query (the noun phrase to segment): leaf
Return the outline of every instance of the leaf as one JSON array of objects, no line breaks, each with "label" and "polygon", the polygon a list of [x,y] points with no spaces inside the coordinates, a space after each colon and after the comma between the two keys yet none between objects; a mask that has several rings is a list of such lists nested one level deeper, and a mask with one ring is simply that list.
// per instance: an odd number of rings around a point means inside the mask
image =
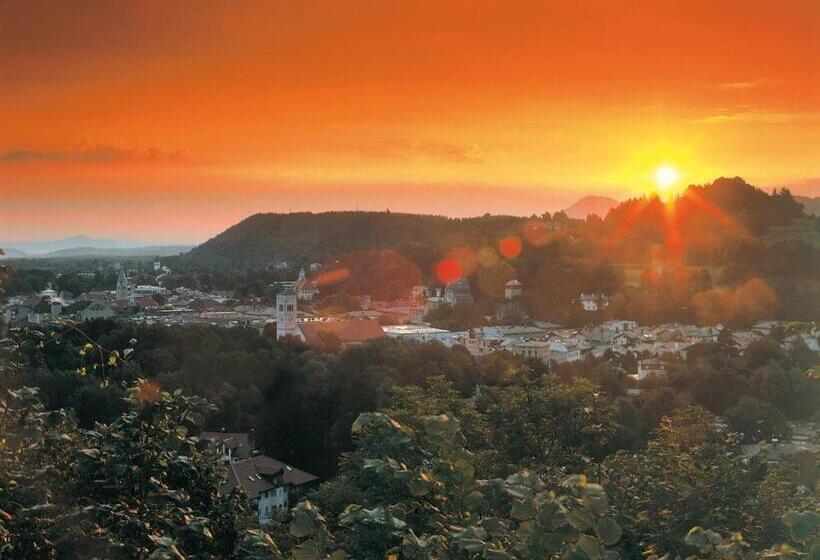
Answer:
[{"label": "leaf", "polygon": [[606,545],[613,545],[620,540],[622,532],[621,527],[611,517],[602,517],[598,523],[597,530],[598,534]]},{"label": "leaf", "polygon": [[306,513],[301,511],[297,511],[289,526],[289,531],[292,536],[299,538],[310,536],[316,531],[316,525],[313,519]]},{"label": "leaf", "polygon": [[783,522],[788,528],[791,536],[795,541],[803,543],[809,540],[817,531],[820,526],[820,515],[811,511],[798,512],[790,511],[782,517]]},{"label": "leaf", "polygon": [[601,548],[599,542],[594,538],[588,535],[582,535],[578,541],[578,546],[591,560],[595,560],[601,557]]}]

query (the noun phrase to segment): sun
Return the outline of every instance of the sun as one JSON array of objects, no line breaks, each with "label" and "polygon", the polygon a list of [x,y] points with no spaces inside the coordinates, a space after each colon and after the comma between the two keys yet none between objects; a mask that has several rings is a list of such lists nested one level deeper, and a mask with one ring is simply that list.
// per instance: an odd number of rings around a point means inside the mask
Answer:
[{"label": "sun", "polygon": [[676,168],[670,165],[663,164],[657,168],[654,175],[658,195],[662,200],[666,202],[673,198],[677,193],[679,189],[678,182],[680,178],[680,174]]}]

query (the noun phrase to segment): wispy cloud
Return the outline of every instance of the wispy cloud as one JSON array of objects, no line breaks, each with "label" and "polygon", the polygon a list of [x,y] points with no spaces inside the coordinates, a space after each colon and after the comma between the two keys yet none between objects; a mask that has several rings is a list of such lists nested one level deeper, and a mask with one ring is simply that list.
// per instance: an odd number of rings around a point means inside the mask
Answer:
[{"label": "wispy cloud", "polygon": [[693,122],[705,124],[742,123],[777,124],[790,124],[812,122],[820,118],[820,114],[816,113],[798,112],[785,112],[758,110],[748,110],[740,111],[718,110],[711,114],[696,118]]},{"label": "wispy cloud", "polygon": [[474,164],[485,163],[491,160],[502,158],[506,155],[504,151],[499,149],[489,149],[477,142],[469,143],[456,143],[440,141],[417,140],[401,141],[394,145],[387,147],[386,151],[387,155],[403,158],[431,158],[456,163]]},{"label": "wispy cloud", "polygon": [[721,90],[732,91],[740,91],[757,89],[764,86],[773,83],[770,79],[763,78],[753,80],[728,82],[722,83],[717,85],[717,88]]},{"label": "wispy cloud", "polygon": [[97,145],[93,146],[83,146],[52,150],[41,150],[25,148],[14,148],[0,153],[0,163],[12,164],[17,163],[50,162],[68,162],[94,164],[135,161],[150,162],[176,160],[182,158],[182,153],[178,151],[172,152],[156,147],[141,149],[126,148],[110,145]]}]

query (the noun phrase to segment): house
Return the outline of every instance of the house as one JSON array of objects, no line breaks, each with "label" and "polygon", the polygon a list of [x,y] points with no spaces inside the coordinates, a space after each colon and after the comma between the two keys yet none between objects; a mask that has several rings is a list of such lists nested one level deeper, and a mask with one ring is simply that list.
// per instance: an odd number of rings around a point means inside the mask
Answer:
[{"label": "house", "polygon": [[667,363],[657,358],[649,358],[638,361],[637,372],[634,377],[636,380],[644,380],[651,376],[661,377],[665,377],[667,372]]},{"label": "house", "polygon": [[228,480],[219,490],[226,495],[236,488],[242,488],[258,517],[261,526],[267,524],[284,513],[319,482],[318,477],[268,456],[253,453],[253,437],[249,433],[239,432],[205,431],[198,435],[205,448],[218,451],[228,470]]},{"label": "house", "polygon": [[258,517],[260,525],[265,525],[284,514],[304,496],[318,484],[319,480],[316,476],[265,455],[257,455],[228,462],[228,479],[222,489],[225,494],[239,487],[243,489]]},{"label": "house", "polygon": [[96,319],[108,319],[114,317],[116,313],[113,307],[109,303],[98,301],[94,301],[89,304],[83,309],[77,313],[78,322],[84,322]]},{"label": "house", "polygon": [[587,312],[594,312],[600,309],[609,307],[609,297],[602,294],[589,294],[581,293],[579,299],[580,304],[583,310]]},{"label": "house", "polygon": [[308,302],[313,301],[314,297],[319,293],[318,285],[314,280],[307,279],[306,274],[304,269],[300,269],[298,278],[293,287],[293,291],[295,292],[299,301],[306,301]]}]

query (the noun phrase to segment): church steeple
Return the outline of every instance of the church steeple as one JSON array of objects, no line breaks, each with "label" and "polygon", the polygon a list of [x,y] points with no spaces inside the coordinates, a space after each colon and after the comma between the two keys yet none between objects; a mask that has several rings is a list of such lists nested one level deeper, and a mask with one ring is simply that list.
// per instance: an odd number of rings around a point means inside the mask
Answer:
[{"label": "church steeple", "polygon": [[117,280],[116,289],[116,295],[117,299],[127,299],[130,294],[130,288],[127,277],[124,271],[120,270]]}]

